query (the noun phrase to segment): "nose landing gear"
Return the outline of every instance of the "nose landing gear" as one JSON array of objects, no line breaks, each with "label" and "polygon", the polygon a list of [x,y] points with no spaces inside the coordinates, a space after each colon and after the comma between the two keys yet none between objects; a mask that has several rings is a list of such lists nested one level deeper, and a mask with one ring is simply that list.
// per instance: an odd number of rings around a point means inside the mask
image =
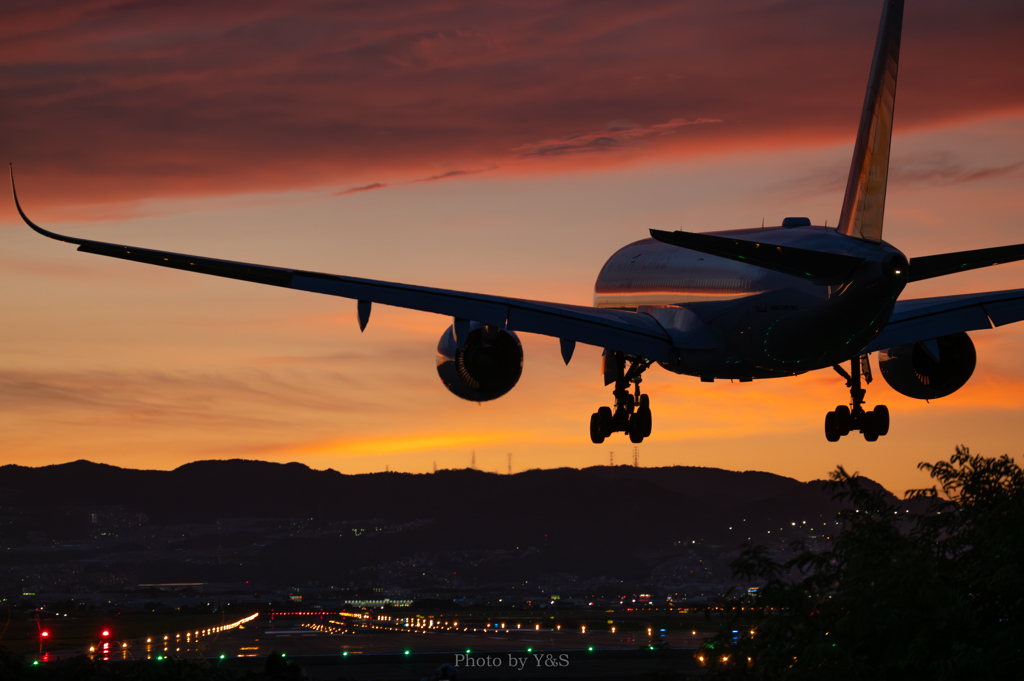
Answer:
[{"label": "nose landing gear", "polygon": [[[625,370],[626,357],[621,353],[606,352],[605,359],[606,384],[614,381],[615,387],[613,394],[615,398],[614,410],[608,407],[601,407],[591,416],[590,431],[592,443],[599,444],[615,432],[626,432],[631,442],[639,443],[652,432],[652,415],[648,396],[640,393],[641,374],[653,364],[650,360],[629,357],[630,364],[629,369]],[[634,392],[630,394],[629,387],[633,383]]]},{"label": "nose landing gear", "polygon": [[841,365],[833,365],[834,370],[846,379],[846,383],[851,395],[851,406],[841,405],[826,414],[825,423],[826,439],[830,442],[836,442],[842,437],[855,430],[859,430],[867,441],[872,442],[887,434],[889,429],[889,411],[885,405],[877,405],[872,411],[867,411],[862,407],[866,391],[861,385],[863,375],[864,383],[868,384],[873,380],[867,354],[851,359],[851,373],[846,372]]}]

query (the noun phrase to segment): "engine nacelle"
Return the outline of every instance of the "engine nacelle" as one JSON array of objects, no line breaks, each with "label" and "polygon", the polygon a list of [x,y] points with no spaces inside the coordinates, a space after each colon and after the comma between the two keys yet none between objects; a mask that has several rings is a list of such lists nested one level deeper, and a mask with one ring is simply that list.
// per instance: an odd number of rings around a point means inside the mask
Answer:
[{"label": "engine nacelle", "polygon": [[892,388],[904,395],[918,399],[935,399],[949,395],[962,387],[972,375],[976,365],[976,352],[972,341],[966,333],[958,333],[930,340],[891,348],[879,352],[879,365],[883,377]]},{"label": "engine nacelle", "polygon": [[521,343],[515,333],[495,327],[472,322],[467,325],[468,331],[465,345],[460,350],[456,341],[454,325],[449,327],[441,337],[437,350],[437,371],[444,385],[455,395],[466,400],[481,402],[495,399],[509,392],[517,384],[522,372],[524,355]]}]

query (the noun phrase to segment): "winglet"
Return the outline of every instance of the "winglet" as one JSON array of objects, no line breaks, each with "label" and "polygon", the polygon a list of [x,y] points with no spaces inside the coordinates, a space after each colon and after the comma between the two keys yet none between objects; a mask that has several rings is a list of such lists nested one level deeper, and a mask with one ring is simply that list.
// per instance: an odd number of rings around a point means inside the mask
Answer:
[{"label": "winglet", "polygon": [[9,163],[13,195],[16,207],[21,217],[28,226],[41,235],[57,240],[68,243],[81,244],[81,240],[63,236],[42,228],[29,219],[23,210],[18,199],[15,184],[13,170],[13,163]]},{"label": "winglet", "polygon": [[885,0],[849,176],[837,232],[875,242],[881,241],[895,99],[904,5],[904,0]]}]

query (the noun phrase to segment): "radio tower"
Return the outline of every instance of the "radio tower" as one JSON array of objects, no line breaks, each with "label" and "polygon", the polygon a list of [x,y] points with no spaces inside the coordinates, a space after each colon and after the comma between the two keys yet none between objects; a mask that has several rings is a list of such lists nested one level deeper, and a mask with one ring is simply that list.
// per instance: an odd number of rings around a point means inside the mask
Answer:
[{"label": "radio tower", "polygon": [[634,447],[633,454],[633,463],[634,467],[638,467],[639,463],[639,449],[638,447]]},{"label": "radio tower", "polygon": [[614,467],[614,451],[610,451],[609,456],[610,454],[610,460],[609,465],[613,467]]},{"label": "radio tower", "polygon": [[433,472],[435,473],[437,472],[436,461],[436,459],[433,463]]},{"label": "radio tower", "polygon": [[507,456],[508,462],[508,474],[511,475],[512,473],[512,454],[510,451]]},{"label": "radio tower", "polygon": [[475,450],[472,451],[471,460],[471,469],[475,469],[476,468],[475,459]]}]

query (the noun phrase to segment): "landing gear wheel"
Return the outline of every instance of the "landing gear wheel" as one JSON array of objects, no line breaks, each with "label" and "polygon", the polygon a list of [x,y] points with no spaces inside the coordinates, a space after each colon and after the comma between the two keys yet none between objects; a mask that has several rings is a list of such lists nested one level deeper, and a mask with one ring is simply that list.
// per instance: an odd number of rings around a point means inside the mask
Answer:
[{"label": "landing gear wheel", "polygon": [[841,437],[849,434],[852,429],[853,421],[850,409],[845,405],[841,405],[836,407],[835,411],[838,430]]},{"label": "landing gear wheel", "polygon": [[591,415],[590,426],[590,434],[592,442],[596,444],[600,444],[604,442],[605,438],[602,427],[601,420],[599,413],[595,413]]},{"label": "landing gear wheel", "polygon": [[596,414],[599,420],[602,436],[602,440],[611,435],[614,431],[614,423],[611,409],[608,407],[600,407]]},{"label": "landing gear wheel", "polygon": [[888,434],[890,421],[888,408],[884,405],[877,405],[872,411],[872,426],[879,436],[884,436]]},{"label": "landing gear wheel", "polygon": [[602,369],[607,384],[614,380],[614,407],[601,407],[591,417],[590,429],[592,442],[599,444],[616,432],[627,434],[633,443],[639,443],[651,433],[652,421],[649,397],[640,393],[641,374],[653,364],[652,360],[606,349]]},{"label": "landing gear wheel", "polygon": [[630,426],[631,432],[635,427],[643,437],[649,437],[652,429],[652,413],[649,407],[640,407],[630,420]]},{"label": "landing gear wheel", "polygon": [[837,412],[831,411],[826,414],[825,421],[825,432],[827,441],[832,442],[838,442],[842,434],[839,428]]},{"label": "landing gear wheel", "polygon": [[878,440],[879,434],[875,429],[874,424],[870,422],[875,419],[869,419],[868,425],[864,427],[861,431],[863,435],[865,440],[869,442],[874,442]]}]

